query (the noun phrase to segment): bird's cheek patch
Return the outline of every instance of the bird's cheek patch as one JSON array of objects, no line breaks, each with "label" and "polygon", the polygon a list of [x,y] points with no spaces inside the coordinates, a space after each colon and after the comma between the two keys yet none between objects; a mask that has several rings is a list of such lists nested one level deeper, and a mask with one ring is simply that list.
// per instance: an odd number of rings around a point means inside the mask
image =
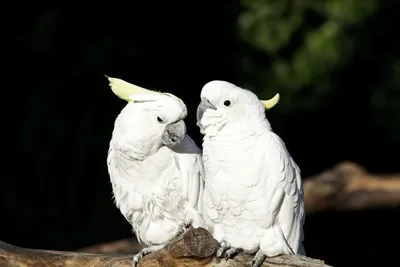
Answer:
[{"label": "bird's cheek patch", "polygon": [[221,123],[225,124],[224,122],[225,120],[223,114],[220,113],[214,110],[208,110],[204,115],[201,122],[202,126],[205,128],[209,126],[217,126],[221,124]]},{"label": "bird's cheek patch", "polygon": [[213,122],[213,117],[212,110],[206,110],[203,115],[201,119],[201,123],[204,125],[205,124],[212,124]]}]

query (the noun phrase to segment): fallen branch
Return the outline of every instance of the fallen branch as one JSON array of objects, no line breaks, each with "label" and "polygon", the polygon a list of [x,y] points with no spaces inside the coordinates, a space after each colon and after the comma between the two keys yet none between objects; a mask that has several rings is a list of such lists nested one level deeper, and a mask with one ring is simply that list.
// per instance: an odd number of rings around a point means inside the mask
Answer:
[{"label": "fallen branch", "polygon": [[[213,238],[209,232],[202,228],[196,229],[190,229],[160,250],[145,256],[138,264],[139,267],[152,267],[177,266],[184,267],[188,266],[195,267],[238,267],[251,266],[252,255],[238,254],[234,259],[227,260],[218,260],[214,256],[220,244]],[[131,267],[133,255],[116,255],[94,254],[79,252],[72,252],[41,250],[27,249],[14,246],[0,241],[0,266],[15,267],[30,267],[35,266],[48,267],[52,266],[79,267],[93,266],[100,267]],[[264,262],[263,267],[271,267],[275,266],[286,267],[328,267],[322,261],[300,256],[289,256],[285,255],[268,259]]]},{"label": "fallen branch", "polygon": [[342,162],[332,168],[312,177],[305,179],[304,186],[306,213],[309,215],[317,212],[331,209],[338,210],[362,210],[374,208],[393,207],[400,206],[400,174],[384,175],[377,175],[369,173],[364,167],[352,162]]}]

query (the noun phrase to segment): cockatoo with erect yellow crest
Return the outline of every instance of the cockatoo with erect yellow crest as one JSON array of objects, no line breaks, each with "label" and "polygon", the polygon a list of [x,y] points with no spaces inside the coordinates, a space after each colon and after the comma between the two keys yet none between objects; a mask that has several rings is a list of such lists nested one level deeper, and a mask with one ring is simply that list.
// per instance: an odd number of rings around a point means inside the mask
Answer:
[{"label": "cockatoo with erect yellow crest", "polygon": [[145,89],[116,78],[107,77],[114,94],[128,102],[117,117],[109,146],[107,161],[109,173],[116,205],[127,220],[132,226],[138,241],[146,247],[133,257],[133,267],[145,255],[161,248],[189,227],[197,228],[203,224],[198,205],[199,199],[202,195],[204,172],[201,156],[201,151],[187,134],[184,120],[187,115],[187,110],[183,100],[171,94]]}]

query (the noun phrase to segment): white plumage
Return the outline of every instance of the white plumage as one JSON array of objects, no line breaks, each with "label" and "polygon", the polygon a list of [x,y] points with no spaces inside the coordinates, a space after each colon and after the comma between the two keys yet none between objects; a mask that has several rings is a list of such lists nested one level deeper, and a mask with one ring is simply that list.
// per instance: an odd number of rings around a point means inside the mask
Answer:
[{"label": "white plumage", "polygon": [[[108,153],[107,163],[116,205],[132,226],[139,242],[147,247],[134,257],[133,265],[135,266],[142,256],[159,249],[185,230],[191,225],[195,227],[202,226],[202,220],[198,210],[198,202],[203,190],[203,179],[204,173],[201,156],[201,151],[187,134],[183,120],[186,116],[186,107],[180,99],[170,94],[142,91],[137,94],[131,96],[132,101],[128,102],[116,119]],[[123,84],[112,77],[110,86]],[[126,96],[118,95],[123,99],[128,100]],[[117,92],[126,92],[119,88]]]},{"label": "white plumage", "polygon": [[161,148],[156,154],[147,157],[143,160],[136,160],[128,158],[119,151],[118,147],[111,144],[109,151],[107,162],[113,190],[115,202],[120,211],[131,224],[138,239],[143,245],[165,245],[191,223],[191,216],[196,214],[198,198],[203,186],[201,180],[201,159],[193,142],[188,135],[180,146],[185,150],[193,150],[193,154],[179,154],[166,147]]},{"label": "white plumage", "polygon": [[203,146],[203,162],[205,169],[205,188],[203,202],[203,208],[204,218],[213,229],[213,236],[222,243],[223,247],[219,252],[219,256],[225,253],[225,257],[230,257],[241,249],[249,253],[257,252],[253,266],[260,266],[266,257],[272,257],[281,254],[304,254],[303,241],[303,225],[305,216],[302,184],[299,169],[287,150],[283,141],[272,130],[270,124],[265,116],[265,107],[255,94],[229,83],[221,81],[213,81],[203,87],[201,95],[202,101],[198,108],[198,124],[204,133]]}]

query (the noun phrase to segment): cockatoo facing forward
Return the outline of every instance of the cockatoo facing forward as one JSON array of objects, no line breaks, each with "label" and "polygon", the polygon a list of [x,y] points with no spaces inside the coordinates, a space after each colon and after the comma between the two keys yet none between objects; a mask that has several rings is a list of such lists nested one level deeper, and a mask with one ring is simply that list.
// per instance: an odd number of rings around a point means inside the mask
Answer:
[{"label": "cockatoo facing forward", "polygon": [[303,225],[305,216],[302,183],[299,169],[287,150],[281,138],[272,131],[270,124],[265,116],[265,108],[270,108],[277,103],[277,98],[267,101],[260,101],[254,93],[223,81],[211,81],[202,88],[201,99],[197,112],[197,120],[203,134],[203,162],[205,169],[205,188],[203,202],[204,219],[212,228],[213,235],[222,245],[216,256],[229,258],[241,251],[256,254],[253,260],[253,266],[260,266],[264,261],[266,257],[273,257],[282,254],[304,254],[303,244]]},{"label": "cockatoo facing forward", "polygon": [[116,119],[109,148],[107,161],[109,173],[116,205],[132,226],[138,241],[146,247],[133,258],[133,267],[145,255],[161,248],[190,226],[197,227],[202,226],[202,220],[197,208],[198,202],[203,190],[203,180],[204,172],[201,157],[201,151],[187,134],[184,120],[187,114],[186,107],[182,100],[171,94],[152,91],[133,85],[122,80],[108,77],[112,89],[115,94],[128,102]]}]

